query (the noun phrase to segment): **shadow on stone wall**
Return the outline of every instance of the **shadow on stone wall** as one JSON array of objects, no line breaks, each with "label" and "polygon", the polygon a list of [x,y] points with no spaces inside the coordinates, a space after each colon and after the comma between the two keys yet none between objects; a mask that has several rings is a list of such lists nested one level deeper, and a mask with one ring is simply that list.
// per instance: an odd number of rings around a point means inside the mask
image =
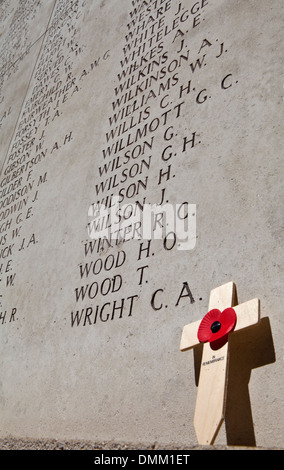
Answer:
[{"label": "shadow on stone wall", "polygon": [[[251,405],[249,393],[249,383],[252,369],[258,368],[275,362],[275,354],[270,324],[269,317],[264,317],[256,326],[235,332],[230,338],[230,353],[227,392],[227,396],[225,416],[225,423],[227,439],[227,445],[232,446],[240,446],[255,447],[256,443]],[[195,378],[196,386],[198,384],[202,355],[203,345],[199,344],[194,350]]]}]

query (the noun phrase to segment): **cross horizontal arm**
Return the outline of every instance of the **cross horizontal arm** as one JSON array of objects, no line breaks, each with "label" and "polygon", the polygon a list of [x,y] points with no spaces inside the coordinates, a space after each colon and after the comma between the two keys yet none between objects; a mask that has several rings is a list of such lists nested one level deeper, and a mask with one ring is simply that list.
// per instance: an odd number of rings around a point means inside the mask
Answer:
[{"label": "cross horizontal arm", "polygon": [[[236,325],[234,331],[237,331],[247,327],[252,326],[258,323],[260,319],[260,300],[256,298],[241,304],[233,307],[235,311],[237,316],[237,320]],[[184,326],[181,339],[180,346],[180,350],[183,351],[189,350],[199,344],[200,344],[197,335],[198,329],[200,324],[200,320]]]},{"label": "cross horizontal arm", "polygon": [[234,307],[237,317],[236,325],[234,331],[238,331],[238,330],[252,326],[258,323],[260,319],[260,300],[256,298],[241,304]]},{"label": "cross horizontal arm", "polygon": [[[223,310],[223,309],[231,306],[236,303],[236,288],[235,283],[231,281],[217,288],[213,289],[210,293],[209,306],[209,310],[216,308]],[[196,321],[196,322],[186,325],[183,329],[180,345],[180,350],[183,351],[190,349],[199,344],[197,334],[200,323],[200,321]]]},{"label": "cross horizontal arm", "polygon": [[181,339],[180,346],[180,350],[183,351],[190,349],[199,344],[199,341],[197,335],[198,329],[200,324],[200,320],[199,320],[195,322],[184,326]]}]

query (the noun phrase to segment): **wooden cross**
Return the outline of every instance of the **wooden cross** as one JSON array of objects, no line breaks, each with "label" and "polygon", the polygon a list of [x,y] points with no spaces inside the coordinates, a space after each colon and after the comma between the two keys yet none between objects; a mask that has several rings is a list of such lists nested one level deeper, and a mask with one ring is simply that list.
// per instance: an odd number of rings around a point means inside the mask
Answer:
[{"label": "wooden cross", "polygon": [[[194,424],[195,430],[199,444],[204,445],[211,445],[213,444],[224,419],[227,384],[227,377],[229,349],[229,336],[234,332],[254,325],[260,321],[260,303],[259,299],[254,299],[237,306],[237,297],[236,286],[232,281],[226,284],[212,290],[210,294],[209,305],[209,312],[213,309],[223,310],[232,307],[236,315],[236,322],[233,331],[226,336],[223,340],[212,342],[204,342],[198,387],[194,420]],[[198,333],[201,321],[198,321],[184,326],[181,339],[180,348],[181,351],[186,351],[200,344],[198,337]]]}]

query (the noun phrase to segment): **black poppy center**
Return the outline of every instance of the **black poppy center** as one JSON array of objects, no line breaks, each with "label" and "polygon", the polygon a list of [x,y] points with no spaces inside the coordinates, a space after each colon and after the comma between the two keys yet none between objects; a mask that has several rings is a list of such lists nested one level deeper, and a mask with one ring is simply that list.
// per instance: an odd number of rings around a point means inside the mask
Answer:
[{"label": "black poppy center", "polygon": [[221,323],[219,321],[215,321],[211,326],[211,330],[213,333],[217,333],[220,329],[221,327]]}]

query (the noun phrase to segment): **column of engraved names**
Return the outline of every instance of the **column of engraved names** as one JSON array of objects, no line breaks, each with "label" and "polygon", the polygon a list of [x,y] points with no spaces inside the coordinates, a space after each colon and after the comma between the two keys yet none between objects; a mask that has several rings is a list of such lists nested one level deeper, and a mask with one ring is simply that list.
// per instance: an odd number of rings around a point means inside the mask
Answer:
[{"label": "column of engraved names", "polygon": [[[127,25],[128,29],[124,51],[124,62],[128,65],[130,57],[132,61],[130,66],[123,70],[122,76],[124,81],[120,80],[120,89],[130,88],[126,98],[138,100],[140,106],[147,105],[147,120],[136,132],[145,137],[151,136],[152,162],[151,170],[152,176],[147,196],[142,202],[145,207],[145,202],[156,205],[152,220],[147,220],[146,223],[151,225],[150,229],[152,238],[161,237],[161,229],[166,237],[163,211],[157,210],[157,200],[160,206],[164,200],[166,186],[172,178],[170,164],[166,169],[162,168],[156,173],[159,166],[161,147],[161,141],[169,139],[169,123],[171,119],[176,120],[181,116],[181,102],[168,101],[173,89],[177,86],[179,79],[175,69],[171,67],[171,53],[169,45],[177,34],[180,18],[173,18],[174,1],[161,1],[150,2],[133,2],[134,9],[131,13],[131,22]],[[136,278],[139,286],[146,286],[149,277],[150,261],[154,255],[153,244],[150,240],[138,243]],[[143,217],[141,236],[142,240],[145,232],[145,220]],[[135,236],[135,226],[132,232]]]},{"label": "column of engraved names", "polygon": [[[49,126],[62,115],[64,105],[78,89],[75,83],[76,79],[72,71],[72,65],[77,58],[79,45],[76,39],[76,30],[74,26],[79,2],[73,2],[71,8],[69,2],[58,1],[54,14],[52,25],[47,32],[41,54],[36,67],[29,96],[25,103],[3,168],[0,183],[0,213],[1,235],[0,262],[2,305],[0,320],[1,325],[8,324],[16,320],[18,313],[16,307],[12,307],[11,314],[5,307],[5,289],[10,289],[16,286],[16,272],[13,265],[13,258],[16,253],[20,256],[23,251],[31,249],[39,243],[35,228],[34,216],[38,211],[38,205],[42,185],[48,184],[48,172],[45,165],[49,158],[55,158],[60,154],[59,149],[72,141],[72,129],[64,135],[47,141]],[[74,48],[74,43],[78,45]]]},{"label": "column of engraved names", "polygon": [[[134,9],[130,13],[131,20],[127,26],[126,43],[123,49],[123,58],[121,62],[121,70],[118,74],[118,84],[114,90],[115,97],[112,106],[113,113],[109,118],[109,130],[106,134],[106,147],[102,150],[103,164],[99,166],[99,175],[102,179],[94,184],[97,199],[94,203],[94,215],[99,206],[111,208],[114,196],[118,196],[120,204],[124,204],[123,209],[117,215],[117,219],[124,222],[123,227],[113,233],[110,229],[108,236],[85,244],[85,256],[90,260],[80,266],[80,278],[86,282],[75,290],[76,302],[98,299],[100,295],[105,296],[117,293],[118,289],[115,280],[120,274],[110,277],[111,268],[115,263],[113,254],[108,256],[104,266],[101,256],[94,260],[90,259],[105,248],[109,248],[140,236],[141,221],[127,225],[127,221],[133,210],[133,204],[126,203],[135,201],[136,210],[141,210],[146,201],[149,188],[149,174],[154,153],[155,135],[164,131],[170,118],[177,119],[181,114],[182,101],[178,102],[171,109],[163,110],[168,106],[164,104],[172,87],[178,83],[177,73],[172,73],[176,68],[175,61],[170,61],[170,53],[165,47],[165,39],[179,36],[178,25],[185,20],[183,13],[173,20],[168,17],[172,6],[172,0],[161,0],[152,2],[133,2]],[[71,326],[96,324],[98,318],[104,322],[115,317],[115,312],[106,301],[101,307],[91,305],[71,313]],[[141,264],[143,252],[149,257],[149,250],[140,244],[137,259],[138,264],[136,275],[138,285],[142,286],[144,273],[149,266]],[[92,223],[101,231],[108,228],[109,219],[103,214]],[[159,187],[163,180],[169,180],[170,170],[164,171],[160,169],[155,186]],[[97,277],[103,270],[108,272],[108,276],[99,282]],[[122,250],[124,262],[127,258],[126,251]],[[127,315],[132,315],[132,303]],[[116,316],[122,317],[122,311]],[[165,189],[161,191],[163,198]],[[118,285],[122,286],[122,279]]]},{"label": "column of engraved names", "polygon": [[[179,187],[178,177],[175,181],[175,175],[178,165],[175,161],[181,146],[179,131],[180,119],[185,116],[183,112],[185,103],[184,92],[189,95],[190,87],[190,80],[186,86],[181,85],[180,71],[182,71],[190,59],[188,52],[183,52],[183,38],[185,34],[182,29],[186,25],[186,32],[198,26],[200,14],[196,17],[196,11],[184,8],[181,3],[171,2],[148,2],[156,7],[157,18],[150,15],[146,21],[152,25],[150,35],[145,31],[140,40],[148,41],[150,48],[155,40],[163,50],[162,60],[156,71],[149,67],[145,82],[147,90],[146,96],[150,103],[154,104],[155,114],[149,122],[149,130],[155,132],[156,140],[153,147],[153,153],[156,157],[155,172],[159,169],[153,181],[152,196],[151,203],[159,201],[155,206],[154,216],[152,221],[152,240],[140,243],[137,256],[139,279],[139,285],[146,285],[151,277],[151,264],[153,264],[154,248],[152,241],[155,237],[161,238],[163,247],[166,253],[177,247],[176,228],[171,227],[169,232],[167,215],[162,204],[180,202],[167,197],[167,188],[171,187],[178,195],[178,197],[182,197],[182,188]],[[190,303],[194,302],[187,280],[177,287],[177,298],[174,306],[178,306],[180,299],[185,297]],[[164,291],[164,286],[150,293],[149,302],[154,311],[161,310],[162,304],[156,302],[156,295]],[[148,8],[143,11],[145,4],[141,1],[140,6],[139,20],[144,26]],[[182,210],[176,214],[181,220],[189,216],[186,212],[188,203],[183,201]],[[187,143],[191,142],[190,148],[194,148],[196,144],[194,131]],[[190,67],[192,74],[200,65],[197,60],[197,64],[190,62]],[[142,47],[143,53],[145,49],[145,41]],[[157,259],[154,264],[156,269]],[[185,152],[185,146],[181,152]],[[153,188],[155,194],[153,198]],[[183,141],[187,140],[184,136]],[[154,20],[157,20],[156,26]]]},{"label": "column of engraved names", "polygon": [[18,70],[22,60],[30,53],[30,49],[32,45],[31,40],[31,32],[30,27],[35,18],[37,19],[37,14],[40,10],[41,2],[35,2],[32,0],[21,0],[15,9],[11,6],[3,6],[3,10],[0,21],[9,21],[9,17],[12,17],[11,21],[9,25],[9,29],[2,43],[0,51],[0,105],[5,98],[1,95],[3,84],[10,79],[17,70]]},{"label": "column of engraved names", "polygon": [[[98,207],[112,207],[114,198],[118,195],[120,203],[126,203],[125,212],[116,214],[117,218],[123,222],[128,220],[127,201],[131,202],[138,197],[136,203],[138,208],[142,208],[146,198],[145,194],[148,186],[148,173],[150,169],[154,136],[147,138],[146,133],[138,126],[148,120],[151,111],[146,96],[139,96],[143,88],[140,77],[140,87],[136,83],[139,70],[147,59],[142,57],[146,49],[146,44],[139,45],[142,40],[141,35],[145,27],[138,24],[136,10],[130,13],[136,30],[132,32],[129,24],[130,35],[134,38],[135,46],[124,48],[124,57],[121,61],[121,71],[118,75],[119,84],[114,90],[115,97],[112,106],[113,113],[109,118],[108,122],[110,129],[106,134],[106,147],[102,150],[103,162],[98,169],[101,180],[94,184],[95,194],[98,199],[93,203],[93,211],[96,212]],[[80,280],[85,283],[79,287],[75,288],[76,303],[96,301],[96,305],[92,304],[71,312],[71,326],[82,324],[82,326],[96,324],[98,320],[103,322],[132,315],[134,302],[139,295],[135,294],[117,298],[123,282],[122,275],[117,269],[127,265],[127,249],[121,249],[115,254],[111,253],[104,257],[100,255],[103,250],[118,246],[131,239],[140,226],[125,223],[123,227],[114,232],[110,230],[107,237],[101,237],[85,244],[85,253],[86,261],[79,266]],[[102,212],[101,217],[95,221],[97,228],[101,231],[108,228],[109,221]],[[151,59],[163,49],[159,45],[159,50],[152,50]],[[146,75],[141,73],[141,77]]]},{"label": "column of engraved names", "polygon": [[[127,255],[125,244],[117,255],[109,254],[105,259],[99,256],[103,249],[118,246],[138,235],[141,222],[127,224],[129,209],[132,216],[133,200],[137,210],[141,210],[146,200],[149,178],[157,119],[151,116],[151,101],[157,97],[151,85],[150,77],[154,68],[157,75],[166,58],[163,43],[157,33],[165,24],[165,13],[171,8],[171,1],[161,1],[151,4],[146,14],[142,4],[130,12],[131,21],[127,26],[126,44],[122,51],[124,56],[121,62],[121,70],[118,74],[118,84],[114,90],[114,100],[112,104],[112,114],[109,118],[109,130],[106,134],[106,147],[102,150],[103,162],[99,167],[99,175],[102,179],[94,184],[97,200],[93,203],[94,214],[99,206],[110,208],[113,204],[113,199],[117,196],[124,209],[116,214],[118,220],[122,222],[122,227],[114,232],[110,230],[108,236],[99,238],[85,244],[85,255],[88,260],[80,265],[80,279],[86,282],[75,290],[76,302],[88,301],[117,294],[122,284],[122,277],[120,273],[111,277],[112,268],[116,269],[127,263]],[[71,325],[93,325],[99,320],[103,322],[124,316],[131,316],[133,312],[133,300],[139,296],[134,294],[97,305],[85,307],[71,313]],[[109,219],[102,216],[94,222],[100,231],[108,228]],[[139,283],[141,286],[143,270],[137,268]],[[103,271],[107,277],[99,278]]]},{"label": "column of engraved names", "polygon": [[[196,1],[189,7],[171,0],[152,1],[133,1],[121,63],[121,70],[118,74],[118,84],[114,90],[113,112],[109,118],[109,130],[106,134],[106,145],[102,152],[103,162],[99,167],[99,181],[94,183],[96,199],[94,203],[94,215],[99,207],[112,208],[114,197],[118,195],[120,204],[124,204],[117,215],[117,220],[124,222],[122,229],[112,232],[108,217],[104,215],[88,224],[96,230],[110,229],[107,235],[85,243],[85,262],[80,265],[80,278],[83,285],[75,289],[76,303],[89,302],[88,307],[71,312],[71,326],[90,325],[133,314],[133,301],[138,295],[122,298],[117,309],[117,300],[107,301],[115,298],[122,285],[122,274],[112,275],[112,268],[117,269],[127,264],[127,241],[139,237],[139,222],[128,224],[128,217],[133,211],[133,202],[138,211],[148,202],[168,202],[166,190],[170,186],[178,188],[176,172],[184,167],[180,162],[190,159],[190,154],[201,142],[201,132],[188,124],[193,121],[184,110],[190,108],[192,117],[202,114],[202,105],[212,98],[206,87],[199,86],[200,78],[211,63],[224,57],[226,51],[223,40],[205,38],[202,32],[209,0]],[[145,275],[150,268],[150,260],[154,254],[150,240],[139,243],[135,269],[137,286],[142,287],[147,281]],[[177,307],[181,298],[186,298],[193,304],[193,297],[186,279],[177,288]],[[176,246],[175,234],[166,234],[162,242],[166,253]],[[108,255],[104,265],[103,251],[124,244],[118,261],[113,254]],[[227,74],[216,85],[225,91],[231,87],[231,74]],[[155,214],[154,229],[163,227],[163,212]],[[190,39],[192,32],[201,34],[196,47],[191,47]],[[161,166],[155,179],[149,184],[151,175],[156,171],[159,161]],[[187,133],[181,134],[181,123],[185,118]],[[103,303],[95,306],[90,302],[103,297]],[[157,311],[154,299],[156,290],[151,297],[151,306]],[[130,299],[130,307],[123,310],[126,301]],[[161,141],[166,143],[161,151]],[[182,198],[182,190],[177,192]]]},{"label": "column of engraved names", "polygon": [[[127,26],[126,44],[123,49],[124,58],[121,62],[122,72],[118,74],[119,84],[115,90],[116,100],[111,104],[116,111],[110,119],[111,130],[106,139],[119,136],[115,143],[104,151],[104,158],[113,152],[120,154],[104,165],[103,170],[116,171],[123,161],[119,151],[130,146],[131,150],[124,153],[125,163],[128,163],[130,156],[137,158],[145,154],[145,144],[152,150],[148,164],[148,168],[155,157],[153,172],[157,166],[157,155],[159,155],[162,165],[154,182],[154,189],[160,192],[160,196],[153,197],[152,187],[152,198],[145,197],[137,203],[141,209],[147,200],[151,203],[159,199],[160,203],[169,202],[165,196],[166,185],[174,184],[175,175],[172,166],[172,161],[179,150],[186,153],[200,143],[200,135],[195,131],[184,137],[176,144],[172,143],[175,136],[175,126],[183,115],[183,107],[193,88],[190,79],[183,85],[179,73],[187,67],[192,75],[203,66],[205,56],[194,58],[185,44],[184,36],[201,25],[201,17],[204,13],[208,1],[196,2],[190,9],[171,1],[133,2],[134,9],[130,13],[131,21]],[[153,233],[156,229],[165,228],[162,212],[156,212],[153,224]],[[137,235],[137,224],[125,227],[123,241],[127,230],[127,239]],[[143,281],[143,275],[150,266],[146,264],[137,268],[139,275],[139,286]],[[140,261],[143,252],[150,254],[150,241],[145,249],[140,243],[137,261]],[[175,241],[167,241],[167,235],[165,231],[164,248],[170,251],[175,245]],[[196,103],[205,102],[204,96],[199,91],[196,97]],[[136,192],[131,190],[136,186],[131,185],[130,197],[138,195],[139,186]],[[167,144],[161,153],[160,146],[161,140]],[[107,180],[119,186],[114,173],[113,179]],[[120,203],[125,200],[124,193],[120,190]],[[141,138],[145,138],[142,146],[137,144]],[[135,162],[135,176],[140,167]],[[204,40],[198,52],[208,43]],[[112,195],[106,198],[107,203],[111,202]],[[129,119],[124,119],[127,114],[131,115]],[[141,165],[139,175],[143,172]],[[146,189],[147,175],[144,186]],[[175,144],[175,153],[172,149]],[[156,146],[155,140],[159,142]]]}]

